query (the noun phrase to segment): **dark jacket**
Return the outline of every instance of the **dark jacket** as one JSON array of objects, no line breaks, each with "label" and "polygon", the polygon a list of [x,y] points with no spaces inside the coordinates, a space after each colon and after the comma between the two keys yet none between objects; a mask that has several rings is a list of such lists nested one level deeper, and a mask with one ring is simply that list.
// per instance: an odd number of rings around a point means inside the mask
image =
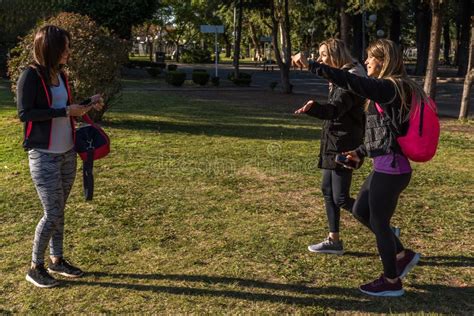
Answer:
[{"label": "dark jacket", "polygon": [[[324,169],[345,169],[340,165],[335,163],[335,156],[343,152],[351,150],[360,146],[363,142],[365,117],[363,105],[364,99],[347,90],[345,90],[335,85],[329,92],[327,104],[320,104],[316,102],[307,114],[318,118],[324,120],[322,130],[319,156],[318,167]],[[356,67],[360,67],[361,71],[365,71],[360,66],[353,65],[344,69],[356,71]],[[364,76],[364,73],[359,74]]]},{"label": "dark jacket", "polygon": [[[24,136],[23,147],[26,149],[38,148],[39,149],[48,149],[50,144],[52,125],[52,119],[56,117],[66,117],[66,109],[56,109],[52,108],[51,89],[46,83],[38,68],[29,66],[21,75],[17,83],[17,105],[18,115],[21,121],[24,122]],[[64,73],[60,73],[65,84],[68,94],[68,99],[67,104],[71,104],[71,96],[67,78]],[[73,140],[75,136],[75,123],[73,117],[70,118],[73,134]]]},{"label": "dark jacket", "polygon": [[[360,77],[352,74],[346,71],[334,68],[314,62],[309,70],[327,79],[338,86],[351,91],[362,97],[366,98],[370,100],[369,107],[366,116],[366,126],[364,142],[356,151],[360,157],[368,156],[374,157],[391,153],[402,153],[396,139],[397,137],[406,135],[408,128],[408,122],[405,118],[409,115],[408,111],[402,111],[401,104],[401,98],[397,93],[394,83],[387,79],[381,79]],[[380,115],[375,106],[375,102],[379,103],[385,114],[384,116]],[[411,100],[411,95],[407,95],[407,100]]]}]

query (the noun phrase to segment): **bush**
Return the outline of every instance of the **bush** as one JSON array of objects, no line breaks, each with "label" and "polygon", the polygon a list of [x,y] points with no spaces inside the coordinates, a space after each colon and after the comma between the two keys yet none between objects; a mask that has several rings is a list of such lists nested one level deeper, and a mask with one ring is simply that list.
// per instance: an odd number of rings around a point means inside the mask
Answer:
[{"label": "bush", "polygon": [[128,68],[160,68],[164,69],[166,66],[166,64],[164,63],[159,63],[147,60],[129,60],[124,66]]},{"label": "bush", "polygon": [[[105,105],[101,112],[93,110],[89,112],[91,117],[95,120],[100,120],[107,109],[112,99],[120,90],[119,72],[121,65],[127,61],[128,46],[126,42],[112,35],[107,29],[100,27],[92,20],[86,16],[70,13],[60,13],[60,14],[40,23],[38,28],[48,24],[56,25],[70,32],[72,39],[72,51],[71,58],[66,68],[69,78],[72,93],[74,100],[80,101],[96,93],[103,93]],[[9,74],[13,83],[12,90],[16,89],[16,81],[23,70],[33,61],[32,54],[33,40],[37,29],[33,29],[23,38],[16,48],[12,50],[11,58],[8,62]]]},{"label": "bush", "polygon": [[228,75],[228,79],[234,83],[235,84],[241,86],[249,86],[251,82],[251,74],[242,72],[239,72],[239,77],[237,78],[235,78],[235,74],[234,72],[230,72]]},{"label": "bush", "polygon": [[168,71],[176,71],[178,67],[176,64],[169,64],[168,67]]},{"label": "bush", "polygon": [[209,50],[198,48],[190,48],[192,49],[187,49],[182,52],[181,57],[181,62],[186,63],[210,63],[212,60],[211,56],[211,52]]},{"label": "bush", "polygon": [[186,73],[178,71],[169,71],[166,76],[166,79],[167,83],[168,83],[175,86],[182,86],[184,82],[186,79]]},{"label": "bush", "polygon": [[212,84],[217,87],[218,85],[219,87],[220,82],[220,78],[218,77],[212,77],[211,80]]},{"label": "bush", "polygon": [[202,86],[206,85],[209,80],[210,76],[207,72],[197,71],[193,71],[192,76],[192,80],[193,82]]},{"label": "bush", "polygon": [[157,77],[161,72],[161,68],[155,67],[150,67],[146,68],[146,69],[148,73],[151,77]]}]

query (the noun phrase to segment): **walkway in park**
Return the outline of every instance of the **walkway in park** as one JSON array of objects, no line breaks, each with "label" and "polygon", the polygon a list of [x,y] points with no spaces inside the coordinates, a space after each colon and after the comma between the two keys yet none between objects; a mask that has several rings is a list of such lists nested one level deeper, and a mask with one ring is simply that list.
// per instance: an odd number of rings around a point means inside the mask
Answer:
[{"label": "walkway in park", "polygon": [[[237,87],[226,79],[229,72],[233,71],[232,65],[228,64],[221,64],[218,69],[221,80],[221,87],[215,88],[210,85],[204,87],[194,86],[175,87],[165,84],[158,86],[149,86],[145,89],[156,90],[182,90],[184,89],[193,91],[200,90],[214,90],[239,91],[243,92],[248,91],[270,91],[270,83],[274,81],[278,83],[274,93],[278,94],[280,78],[280,74],[277,67],[272,71],[263,71],[263,69],[254,65],[245,64],[240,66],[242,71],[252,73],[252,80],[251,87]],[[449,117],[458,117],[459,113],[463,86],[463,78],[455,77],[452,70],[442,68],[440,71],[441,76],[438,81],[436,99],[440,114]],[[308,99],[316,97],[323,98],[327,95],[327,81],[317,77],[306,71],[292,70],[290,76],[291,83],[294,85],[294,96],[298,99]],[[178,69],[185,71],[188,75],[188,80],[191,76],[192,69],[199,68],[208,70],[214,76],[214,64],[178,64]],[[474,93],[471,93],[470,110],[469,109],[470,117],[474,117]],[[421,82],[423,78],[418,77],[417,80]]]}]

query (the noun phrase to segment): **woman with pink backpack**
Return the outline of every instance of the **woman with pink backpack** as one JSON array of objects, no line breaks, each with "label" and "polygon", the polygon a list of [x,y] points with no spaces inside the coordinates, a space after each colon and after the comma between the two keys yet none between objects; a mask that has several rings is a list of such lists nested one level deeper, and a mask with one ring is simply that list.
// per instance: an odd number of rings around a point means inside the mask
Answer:
[{"label": "woman with pink backpack", "polygon": [[[309,65],[303,57],[298,61],[316,74],[327,79],[334,84],[366,98],[366,123],[364,144],[354,150],[343,153],[347,159],[357,162],[365,156],[373,158],[373,169],[362,186],[352,210],[354,216],[375,234],[378,249],[383,265],[384,273],[372,282],[360,286],[360,291],[373,296],[402,296],[404,292],[401,280],[419,262],[420,254],[404,247],[391,229],[390,222],[395,210],[400,194],[409,184],[412,171],[406,152],[406,138],[413,133],[428,139],[430,150],[427,160],[433,156],[439,135],[439,124],[434,103],[429,99],[420,86],[408,77],[403,62],[401,50],[393,41],[380,39],[369,45],[367,51],[368,57],[366,61],[368,78],[353,75],[346,71],[315,62]],[[425,127],[432,130],[422,135]],[[399,141],[405,138],[405,142]]]}]

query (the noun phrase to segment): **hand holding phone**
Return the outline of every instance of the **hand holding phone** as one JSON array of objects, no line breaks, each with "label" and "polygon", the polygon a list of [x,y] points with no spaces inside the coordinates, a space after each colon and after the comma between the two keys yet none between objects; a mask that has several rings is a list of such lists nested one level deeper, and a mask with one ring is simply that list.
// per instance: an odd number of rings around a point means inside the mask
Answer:
[{"label": "hand holding phone", "polygon": [[101,96],[100,94],[96,94],[84,100],[80,103],[78,104],[84,107],[87,107],[95,104],[96,103],[100,102],[101,98]]},{"label": "hand holding phone", "polygon": [[351,169],[357,169],[359,166],[359,162],[351,159],[347,158],[347,156],[341,154],[337,154],[335,158],[335,162],[341,165],[346,168]]},{"label": "hand holding phone", "polygon": [[87,107],[91,105],[92,105],[92,99],[90,98],[88,98],[79,103],[79,105],[81,105],[83,107]]}]

